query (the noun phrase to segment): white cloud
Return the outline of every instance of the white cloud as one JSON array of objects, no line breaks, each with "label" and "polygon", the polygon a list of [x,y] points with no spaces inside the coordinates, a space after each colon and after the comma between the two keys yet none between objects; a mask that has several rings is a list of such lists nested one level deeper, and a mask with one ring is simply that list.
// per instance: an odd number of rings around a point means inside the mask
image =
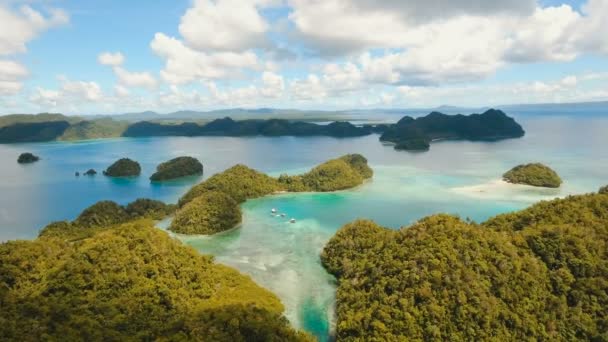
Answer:
[{"label": "white cloud", "polygon": [[140,87],[150,89],[156,88],[158,84],[156,79],[148,72],[132,72],[125,69],[117,66],[113,68],[115,73],[118,78],[120,84],[130,87]]},{"label": "white cloud", "polygon": [[311,100],[314,101],[319,101],[327,97],[328,93],[325,85],[322,84],[321,79],[317,75],[311,74],[304,80],[293,80],[290,84],[290,93],[292,98],[296,100],[303,101]]},{"label": "white cloud", "polygon": [[246,0],[195,0],[192,7],[188,9],[181,19],[179,30],[185,41],[191,47],[202,51],[209,50],[242,51],[267,45],[265,34],[268,29],[268,25],[256,8],[256,1]]},{"label": "white cloud", "polygon": [[366,79],[389,84],[434,84],[472,81],[486,78],[506,64],[551,61],[571,61],[585,52],[608,53],[608,25],[605,19],[608,15],[608,0],[590,0],[583,8],[583,15],[568,5],[544,7],[534,7],[535,1],[519,0],[502,2],[490,1],[455,1],[435,0],[415,3],[407,1],[335,0],[317,1],[291,0],[293,10],[289,16],[297,32],[295,36],[321,55],[347,55],[352,56],[370,49],[383,49],[372,55],[365,53],[358,61]]},{"label": "white cloud", "polygon": [[104,99],[104,95],[98,83],[87,81],[76,81],[70,80],[64,77],[59,77],[61,84],[61,88],[57,90],[54,90],[38,87],[34,93],[30,97],[30,101],[31,101],[43,107],[47,106],[54,107],[70,104],[74,104],[74,105],[86,102],[100,102]]},{"label": "white cloud", "polygon": [[0,55],[5,55],[26,52],[26,44],[37,36],[42,32],[50,28],[68,23],[69,19],[68,15],[63,10],[57,9],[51,9],[47,17],[28,6],[21,6],[18,11],[13,11],[6,5],[0,4],[0,23],[2,23],[2,28],[0,31]]},{"label": "white cloud", "polygon": [[13,95],[19,93],[23,87],[22,83],[22,79],[28,76],[28,72],[26,68],[21,64],[17,62],[10,60],[4,60],[0,59],[0,96]]},{"label": "white cloud", "polygon": [[267,98],[277,98],[281,97],[285,89],[284,80],[282,76],[278,74],[269,71],[263,72],[262,78],[263,86],[260,91],[261,95]]},{"label": "white cloud", "polygon": [[[69,19],[67,15],[64,11],[57,9],[51,9],[47,17],[28,6],[23,6],[16,10],[9,8],[8,5],[0,3],[0,21],[1,25],[0,34],[0,56],[5,55],[11,55],[25,52],[27,43],[44,31],[50,28],[67,23]],[[6,59],[0,59],[0,96],[6,96],[18,94],[23,88],[23,81],[29,74],[27,68],[22,64],[12,60]]]},{"label": "white cloud", "polygon": [[126,97],[130,95],[130,93],[129,89],[119,84],[120,85],[115,85],[114,90],[116,96],[119,97]]},{"label": "white cloud", "polygon": [[98,62],[103,65],[114,66],[119,66],[123,64],[125,59],[122,53],[118,52],[113,53],[111,52],[104,52],[98,55]]},{"label": "white cloud", "polygon": [[398,102],[411,106],[435,106],[445,104],[450,104],[468,106],[478,106],[501,105],[513,103],[531,103],[552,102],[556,103],[565,102],[605,99],[605,94],[608,94],[608,88],[589,90],[585,83],[592,80],[585,75],[571,75],[560,79],[551,81],[536,81],[494,85],[482,85],[435,86],[431,87],[423,86],[397,86]]},{"label": "white cloud", "polygon": [[149,89],[153,89],[157,87],[158,83],[155,77],[150,72],[135,72],[129,71],[122,67],[125,61],[124,55],[120,52],[104,52],[98,55],[98,62],[103,65],[113,66],[111,67],[117,77],[120,85],[121,86],[120,93],[128,92],[127,87],[139,87]]},{"label": "white cloud", "polygon": [[223,79],[237,77],[243,69],[252,69],[258,67],[258,60],[256,54],[248,51],[239,53],[231,52],[205,53],[194,50],[185,45],[182,41],[172,37],[169,37],[162,33],[157,33],[150,45],[152,49],[157,55],[166,60],[165,68],[161,72],[161,76],[167,83],[174,84],[182,84],[201,80],[203,81],[217,79]]}]

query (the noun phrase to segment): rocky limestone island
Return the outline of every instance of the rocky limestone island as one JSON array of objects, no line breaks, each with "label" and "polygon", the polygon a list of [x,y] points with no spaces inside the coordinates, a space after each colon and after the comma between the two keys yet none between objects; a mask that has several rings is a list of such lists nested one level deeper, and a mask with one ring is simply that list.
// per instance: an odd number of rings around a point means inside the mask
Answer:
[{"label": "rocky limestone island", "polygon": [[92,169],[90,169],[82,174],[85,174],[83,175],[89,176],[93,176],[97,174],[96,170]]},{"label": "rocky limestone island", "polygon": [[562,180],[556,172],[547,166],[540,163],[530,163],[516,166],[503,175],[504,180],[510,183],[517,184],[521,184],[539,187],[556,188],[560,187]]},{"label": "rocky limestone island", "polygon": [[132,177],[139,176],[141,172],[141,168],[139,163],[128,158],[121,158],[106,169],[103,174],[110,177]]},{"label": "rocky limestone island", "polygon": [[37,162],[40,158],[32,153],[26,152],[27,153],[22,153],[18,158],[17,162],[20,164],[25,164]]},{"label": "rocky limestone island", "polygon": [[524,136],[525,132],[521,126],[513,119],[500,110],[490,109],[481,114],[461,115],[449,115],[438,112],[433,112],[425,116],[414,118],[406,116],[393,125],[377,127],[376,130],[382,132],[380,139],[382,141],[394,143],[396,150],[427,151],[432,141],[447,140],[493,141],[512,138],[518,138]]},{"label": "rocky limestone island", "polygon": [[172,159],[157,166],[157,170],[150,178],[151,181],[156,182],[171,180],[188,176],[199,175],[203,173],[203,164],[195,158],[187,156],[183,156]]}]

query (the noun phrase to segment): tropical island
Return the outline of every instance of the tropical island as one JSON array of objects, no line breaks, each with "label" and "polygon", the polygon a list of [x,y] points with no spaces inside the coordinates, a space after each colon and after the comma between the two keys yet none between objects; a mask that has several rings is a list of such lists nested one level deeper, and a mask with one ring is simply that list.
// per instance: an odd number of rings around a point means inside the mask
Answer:
[{"label": "tropical island", "polygon": [[179,201],[179,207],[168,230],[182,234],[213,234],[231,229],[241,222],[241,213],[239,205],[248,199],[256,198],[280,192],[292,192],[315,191],[321,192],[343,190],[357,186],[373,176],[373,172],[367,164],[367,160],[363,156],[356,154],[350,154],[321,164],[305,174],[297,176],[282,175],[278,178],[274,178],[240,164],[215,175],[190,189]]},{"label": "tropical island", "polygon": [[438,112],[433,112],[425,116],[416,118],[405,116],[395,124],[385,127],[379,140],[394,143],[397,150],[428,150],[431,142],[438,140],[460,140],[483,141],[493,141],[505,139],[522,137],[525,133],[522,127],[513,119],[500,110],[490,109],[481,114],[461,115],[448,115]]},{"label": "tropical island", "polygon": [[139,200],[124,207],[112,202],[101,202],[87,209],[74,222],[56,222],[46,227],[37,239],[30,241],[14,241],[0,244],[0,340],[82,340],[148,340],[279,341],[314,341],[310,335],[294,330],[283,315],[284,307],[275,295],[254,283],[250,278],[229,267],[215,263],[212,256],[202,255],[156,228],[141,210],[163,216],[171,211],[156,211],[162,206],[150,200]]},{"label": "tropical island", "polygon": [[132,177],[139,176],[141,172],[141,168],[139,163],[128,158],[121,158],[108,167],[103,173],[105,175],[111,177]]},{"label": "tropical island", "polygon": [[19,155],[17,162],[20,164],[24,164],[33,163],[39,161],[40,159],[39,157],[31,153],[27,152]]},{"label": "tropical island", "polygon": [[0,127],[0,143],[61,140],[78,140],[117,137],[186,136],[228,136],[232,137],[261,136],[273,137],[280,136],[326,136],[338,138],[358,137],[381,133],[380,140],[394,145],[396,150],[421,151],[429,150],[431,141],[451,139],[478,141],[492,141],[522,137],[525,133],[522,127],[513,119],[500,110],[490,109],[481,114],[461,115],[451,115],[435,112],[416,118],[405,116],[394,124],[364,125],[355,125],[347,121],[335,121],[328,124],[321,124],[304,121],[281,119],[254,119],[234,120],[229,117],[220,118],[205,122],[197,122],[179,121],[175,122],[153,121],[128,122],[106,118],[87,120],[81,118],[42,114],[42,117],[26,115],[21,122],[18,115],[14,115]]},{"label": "tropical island", "polygon": [[83,173],[83,174],[87,176],[93,176],[97,174],[97,171],[94,169],[90,169]]},{"label": "tropical island", "polygon": [[326,245],[321,256],[322,264],[338,279],[336,341],[373,340],[561,340],[600,341],[608,338],[605,322],[608,312],[608,196],[601,194],[589,194],[542,202],[522,211],[500,215],[478,224],[444,214],[427,217],[410,226],[397,230],[382,227],[371,221],[359,220],[343,226]]},{"label": "tropical island", "polygon": [[562,180],[556,172],[544,164],[538,163],[530,163],[516,166],[503,175],[503,180],[515,184],[521,184],[539,187],[558,188],[562,184]]},{"label": "tropical island", "polygon": [[171,180],[188,176],[199,175],[203,173],[203,164],[195,158],[187,156],[181,156],[162,163],[157,166],[156,171],[150,178],[151,181],[156,182]]}]

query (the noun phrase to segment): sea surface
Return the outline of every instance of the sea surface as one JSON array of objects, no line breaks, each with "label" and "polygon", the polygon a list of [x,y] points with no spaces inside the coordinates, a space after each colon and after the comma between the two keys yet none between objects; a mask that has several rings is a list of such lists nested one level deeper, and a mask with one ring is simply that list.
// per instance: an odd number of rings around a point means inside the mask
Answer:
[{"label": "sea surface", "polygon": [[[492,142],[443,141],[432,144],[430,152],[421,153],[399,152],[379,142],[377,135],[358,138],[299,137],[253,138],[206,137],[169,137],[0,145],[0,241],[35,238],[39,230],[51,221],[73,219],[86,207],[100,200],[112,200],[124,204],[143,196],[173,203],[194,184],[237,163],[242,163],[272,175],[301,173],[323,161],[349,153],[360,153],[367,157],[375,173],[372,180],[353,190],[331,193],[282,194],[249,201],[243,204],[243,225],[238,229],[212,237],[194,236],[178,238],[202,252],[215,255],[219,262],[235,267],[278,295],[285,304],[287,317],[298,327],[308,330],[324,341],[332,329],[335,289],[335,279],[323,270],[318,256],[325,243],[342,225],[358,218],[368,218],[393,229],[406,226],[427,215],[438,213],[448,213],[480,221],[497,214],[520,209],[540,200],[594,191],[608,182],[608,117],[579,115],[567,115],[517,118],[527,132],[524,138]],[[518,164],[538,161],[549,165],[561,175],[565,183],[560,189],[544,189],[506,184],[500,181],[502,173]],[[180,155],[194,156],[204,163],[204,175],[161,185],[150,183],[148,179],[158,163]],[[103,176],[100,172],[120,157],[129,157],[142,163],[142,176],[132,179],[112,179]],[[39,162],[27,165],[16,164],[17,156],[23,152],[32,152],[42,158]],[[75,176],[76,171],[81,173],[92,167],[100,173],[95,176]],[[286,217],[270,215],[273,207]],[[288,223],[292,217],[297,223]]]}]

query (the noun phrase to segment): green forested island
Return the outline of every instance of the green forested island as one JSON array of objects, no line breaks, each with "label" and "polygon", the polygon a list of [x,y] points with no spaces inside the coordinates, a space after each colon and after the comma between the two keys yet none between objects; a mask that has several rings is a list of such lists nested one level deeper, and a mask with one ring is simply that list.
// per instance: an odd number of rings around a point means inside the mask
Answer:
[{"label": "green forested island", "polygon": [[105,175],[111,177],[130,177],[139,176],[141,172],[141,167],[139,163],[128,158],[121,158],[108,167],[103,173]]},{"label": "green forested island", "polygon": [[[395,124],[367,125],[356,126],[349,122],[336,121],[326,125],[307,122],[282,119],[248,119],[236,121],[228,117],[214,120],[206,123],[186,122],[161,122],[143,121],[132,123],[107,118],[87,120],[56,115],[49,118],[46,114],[41,117],[26,115],[21,122],[18,116],[13,116],[0,127],[0,143],[60,140],[78,140],[115,137],[186,136],[327,136],[340,138],[365,136],[375,133],[381,134],[380,140],[396,144],[394,149],[401,150],[424,151],[428,150],[432,141],[446,139],[483,140],[496,140],[521,137],[526,133],[516,121],[499,110],[491,109],[481,114],[461,115],[448,115],[436,112],[415,119],[409,116],[405,116]],[[47,117],[50,121],[40,121]]]},{"label": "green forested island", "polygon": [[372,178],[373,172],[367,164],[367,160],[363,156],[356,154],[350,154],[324,163],[314,168],[310,172],[297,176],[282,175],[278,178],[274,178],[242,165],[237,165],[213,176],[189,190],[179,201],[179,208],[169,229],[177,233],[188,234],[213,234],[230,229],[241,222],[241,214],[239,204],[247,200],[279,192],[324,191],[333,191],[351,188],[361,184],[367,179]]},{"label": "green forested island", "polygon": [[450,215],[436,215],[425,218],[411,226],[396,230],[381,227],[371,221],[359,220],[342,227],[324,248],[321,258],[326,269],[338,278],[337,303],[337,341],[373,340],[444,340],[455,341],[478,340],[528,340],[603,341],[608,339],[607,321],[608,313],[608,196],[604,194],[589,194],[542,202],[522,211],[497,216],[481,224],[465,221]]},{"label": "green forested island", "polygon": [[39,161],[40,158],[37,156],[29,152],[25,152],[25,153],[20,154],[17,160],[18,163],[20,164],[24,164],[33,163]]},{"label": "green forested island", "polygon": [[395,143],[395,148],[402,150],[428,150],[430,141],[439,140],[454,139],[475,141],[482,140],[497,140],[522,137],[525,133],[521,126],[513,119],[500,110],[490,109],[481,114],[461,115],[448,115],[437,112],[433,112],[425,116],[416,118],[405,116],[395,124],[385,128],[380,138],[383,141]]},{"label": "green forested island", "polygon": [[156,182],[170,180],[188,176],[199,175],[203,173],[203,164],[195,158],[187,156],[181,156],[162,163],[158,165],[155,173],[150,178],[150,180]]},{"label": "green forested island", "polygon": [[539,187],[557,188],[561,186],[562,180],[556,172],[544,164],[538,163],[530,163],[516,166],[503,175],[503,179],[509,183],[529,185]]},{"label": "green forested island", "polygon": [[46,340],[136,341],[149,340],[184,341],[313,341],[312,337],[293,329],[282,315],[284,308],[277,297],[234,269],[215,263],[212,256],[201,255],[193,249],[170,237],[147,220],[135,220],[94,230],[89,235],[69,240],[59,235],[45,234],[33,241],[15,241],[0,244],[0,340],[13,341]]}]

